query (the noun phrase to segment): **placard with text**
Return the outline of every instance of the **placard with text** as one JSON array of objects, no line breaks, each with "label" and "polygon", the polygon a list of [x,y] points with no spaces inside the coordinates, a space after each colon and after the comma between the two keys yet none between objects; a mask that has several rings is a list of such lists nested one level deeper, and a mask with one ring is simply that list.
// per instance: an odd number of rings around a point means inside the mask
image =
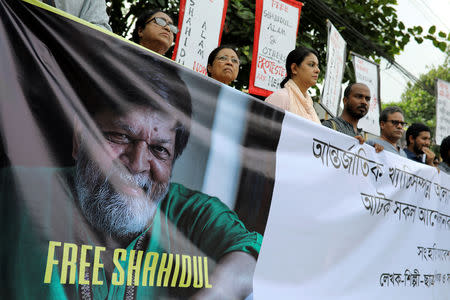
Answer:
[{"label": "placard with text", "polygon": [[356,82],[365,84],[369,87],[371,94],[371,98],[368,113],[359,121],[358,126],[362,128],[365,131],[375,135],[379,136],[380,132],[379,122],[379,118],[381,110],[380,93],[380,86],[379,65],[355,53],[352,53],[352,59],[355,72]]},{"label": "placard with text", "polygon": [[323,89],[321,96],[321,104],[333,117],[337,115],[340,101],[342,79],[344,74],[346,55],[346,43],[338,31],[328,19],[327,24],[328,30],[327,53],[327,58],[326,71]]},{"label": "placard with text", "polygon": [[436,103],[436,144],[440,145],[444,138],[450,135],[450,82],[445,81],[440,79],[438,79],[436,83],[436,96],[437,94]]},{"label": "placard with text", "polygon": [[188,68],[205,75],[207,74],[207,62],[209,54],[220,44],[222,32],[227,10],[228,0],[201,1],[185,0],[181,0],[180,4],[179,25],[180,31],[176,38],[176,42],[172,59]]},{"label": "placard with text", "polygon": [[257,0],[256,3],[254,40],[249,86],[249,93],[267,97],[274,91],[280,88],[280,83],[286,75],[285,65],[286,63],[286,58],[290,51],[294,49],[299,25],[302,3],[297,1],[289,0]]}]

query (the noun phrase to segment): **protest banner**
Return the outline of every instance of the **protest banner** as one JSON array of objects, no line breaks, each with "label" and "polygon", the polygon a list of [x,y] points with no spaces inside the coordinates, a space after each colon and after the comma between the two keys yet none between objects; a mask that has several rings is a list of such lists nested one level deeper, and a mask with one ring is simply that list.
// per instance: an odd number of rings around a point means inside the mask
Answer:
[{"label": "protest banner", "polygon": [[351,51],[353,65],[355,72],[356,82],[365,84],[369,87],[371,94],[371,99],[369,108],[368,112],[365,117],[360,120],[358,124],[363,130],[372,134],[379,136],[380,132],[379,125],[379,118],[381,111],[380,90],[380,86],[379,65]]},{"label": "protest banner", "polygon": [[[0,91],[0,188],[3,232],[0,238],[2,281],[4,285],[0,297],[6,299],[185,299],[200,293],[207,298],[219,295],[223,286],[229,286],[226,294],[236,299],[251,295],[252,274],[261,243],[270,204],[275,170],[275,153],[283,113],[231,88],[206,79],[201,75],[151,51],[38,1],[15,1],[0,0]],[[262,124],[257,120],[263,115],[272,122]],[[232,276],[221,276],[224,264]],[[242,279],[248,283],[241,285],[232,282]]]},{"label": "protest banner", "polygon": [[[309,299],[335,298],[358,299],[410,299],[416,297],[441,299],[449,294],[450,280],[447,233],[450,228],[448,203],[450,195],[449,176],[428,166],[399,158],[388,152],[375,154],[373,149],[349,137],[268,105],[248,95],[214,81],[131,42],[35,0],[0,0],[0,91],[0,188],[3,232],[0,236],[2,281],[1,299],[183,299],[203,293],[206,299],[223,297],[223,287],[227,285],[226,295],[236,299],[298,299],[299,295],[309,295]],[[257,263],[253,287],[236,283],[250,283]],[[224,266],[228,276],[220,276]]]},{"label": "protest banner", "polygon": [[436,84],[436,144],[440,145],[444,138],[450,135],[450,83],[440,79],[437,79]]},{"label": "protest banner", "polygon": [[268,221],[254,277],[254,299],[364,299],[368,300],[387,299],[446,299],[450,291],[450,185],[450,176],[432,167],[412,161],[387,151],[376,153],[373,147],[360,143],[355,139],[286,112],[276,155],[276,179]]},{"label": "protest banner", "polygon": [[256,0],[254,40],[249,86],[249,93],[266,97],[274,91],[280,88],[280,83],[286,75],[285,65],[287,55],[294,49],[299,26],[302,3],[294,0]]},{"label": "protest banner", "polygon": [[207,61],[209,55],[220,43],[227,10],[228,0],[202,1],[191,1],[181,0],[179,18],[178,22],[180,31],[177,36],[172,59],[181,64],[197,72],[207,75]]},{"label": "protest banner", "polygon": [[346,43],[337,30],[329,20],[327,20],[328,35],[327,46],[327,60],[324,84],[320,103],[332,117],[337,116],[338,112],[341,95],[341,91],[342,79],[344,74],[346,55]]}]

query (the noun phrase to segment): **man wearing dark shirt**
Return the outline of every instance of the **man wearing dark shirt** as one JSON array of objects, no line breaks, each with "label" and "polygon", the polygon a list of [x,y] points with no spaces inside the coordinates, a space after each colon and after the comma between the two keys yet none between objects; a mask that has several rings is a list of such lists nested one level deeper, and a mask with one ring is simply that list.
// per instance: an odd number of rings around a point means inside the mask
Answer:
[{"label": "man wearing dark shirt", "polygon": [[[323,125],[337,131],[356,138],[362,145],[365,141],[362,135],[362,129],[357,127],[359,120],[367,114],[371,97],[369,88],[364,83],[353,83],[348,85],[344,92],[344,96],[343,100],[344,104],[344,109],[340,117],[336,117],[322,122]],[[377,153],[383,150],[382,146],[378,144],[373,144]]]},{"label": "man wearing dark shirt", "polygon": [[447,137],[443,139],[441,143],[440,150],[441,156],[443,160],[438,166],[438,168],[448,174],[450,174],[450,136],[447,136]]},{"label": "man wearing dark shirt", "polygon": [[340,117],[336,117],[322,122],[322,125],[356,138],[362,142],[363,142],[362,129],[357,127],[359,120],[367,114],[371,97],[369,88],[365,84],[359,83],[353,83],[348,85],[344,92],[344,99],[343,97],[344,108]]},{"label": "man wearing dark shirt", "polygon": [[427,164],[431,166],[435,166],[434,165],[435,154],[431,151],[430,147],[431,141],[431,132],[429,127],[421,123],[414,123],[407,129],[406,134],[407,147],[404,150],[408,158],[417,162]]}]

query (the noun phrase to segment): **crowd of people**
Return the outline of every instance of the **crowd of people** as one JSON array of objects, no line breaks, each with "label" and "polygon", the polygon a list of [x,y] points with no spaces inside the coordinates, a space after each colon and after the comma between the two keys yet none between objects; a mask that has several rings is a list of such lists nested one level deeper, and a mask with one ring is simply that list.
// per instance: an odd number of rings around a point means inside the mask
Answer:
[{"label": "crowd of people", "polygon": [[[398,107],[388,107],[382,111],[379,119],[380,131],[380,137],[365,141],[362,135],[362,129],[357,127],[358,121],[367,114],[371,98],[370,90],[366,85],[359,83],[350,83],[344,91],[343,102],[344,106],[342,115],[322,122],[323,125],[356,138],[362,143],[366,142],[375,147],[377,153],[383,150],[392,152],[420,163],[438,167],[443,171],[449,173],[450,165],[448,150],[449,136],[443,140],[440,150],[442,161],[439,160],[430,148],[431,142],[431,129],[424,124],[418,123],[411,124],[406,131],[406,140],[407,146],[403,150],[399,145],[399,141],[402,137],[407,124],[404,120],[404,112]],[[289,52],[286,61],[286,78],[280,83],[281,88],[265,99],[266,102],[320,124],[319,118],[313,106],[313,102],[307,90],[316,84],[320,71],[318,57],[316,50],[300,47]],[[172,45],[178,30],[171,16],[159,9],[145,11],[138,17],[132,36],[134,42],[162,55],[166,54]],[[228,46],[219,46],[210,53],[207,64],[207,75],[224,84],[229,85],[237,78],[240,64],[239,55],[235,48]],[[111,30],[106,12],[106,6],[103,0],[64,1],[56,0],[44,0],[42,1],[105,28]]]},{"label": "crowd of people", "polygon": [[[147,62],[150,70],[159,69],[148,82],[155,95],[131,95],[122,104],[96,97],[103,104],[91,103],[88,112],[105,139],[98,140],[89,127],[77,119],[74,126],[72,155],[76,164],[74,168],[63,170],[45,170],[46,174],[25,170],[33,183],[64,181],[64,211],[59,212],[61,225],[52,227],[62,236],[73,235],[72,241],[80,245],[92,243],[92,239],[106,248],[163,253],[166,248],[195,257],[212,258],[210,279],[215,288],[190,291],[194,299],[222,299],[224,294],[233,299],[243,299],[252,294],[252,278],[263,237],[259,233],[249,231],[237,216],[217,198],[188,189],[180,184],[171,182],[172,169],[177,158],[181,156],[188,142],[192,112],[191,97],[186,85],[174,69],[162,65],[158,59]],[[379,117],[380,137],[366,141],[357,123],[368,113],[371,96],[370,88],[361,83],[350,83],[344,91],[342,115],[321,122],[308,92],[317,82],[320,71],[317,52],[302,46],[291,51],[286,58],[286,77],[280,84],[281,88],[267,98],[266,102],[304,118],[355,138],[374,147],[376,152],[388,151],[420,163],[436,167],[450,175],[450,135],[442,141],[440,151],[442,161],[437,160],[431,148],[431,129],[422,123],[413,123],[406,131],[406,148],[402,149],[399,144],[407,124],[402,110],[395,106],[384,109]],[[117,266],[112,260],[104,260],[104,286],[86,285],[73,292],[71,286],[61,287],[59,278],[50,274],[48,281],[53,297],[83,294],[83,299],[90,299],[90,294],[115,295],[148,298],[157,295],[170,297],[186,292],[182,284],[170,284],[174,289],[168,292],[131,284],[135,280],[129,274],[128,284],[119,291],[111,282]],[[132,37],[134,42],[161,55],[165,55],[172,45],[178,29],[170,15],[158,9],[144,12],[137,20]],[[208,76],[228,86],[237,78],[240,64],[239,54],[232,46],[220,46],[212,51],[208,58],[207,68]],[[57,0],[43,0],[47,3],[110,30],[104,0],[65,1]],[[31,193],[30,201],[37,202],[39,189],[45,191],[42,196],[49,205],[60,199],[57,193],[49,195],[43,183]],[[15,187],[11,183],[4,188],[9,203],[15,205],[23,195],[8,190]],[[65,252],[57,251],[58,260],[51,257],[49,271],[64,258]],[[9,216],[12,224],[19,223],[18,232],[28,228],[23,220]],[[68,229],[64,221],[75,217],[78,228]],[[45,223],[50,217],[45,213],[29,216]],[[86,273],[83,280],[93,280],[94,274]],[[171,282],[177,282],[178,270],[172,274]],[[174,108],[183,113],[178,116],[170,115]],[[182,235],[184,239],[178,244],[172,243]],[[157,264],[164,270],[165,259]],[[2,177],[10,180],[12,174],[6,173]],[[125,259],[132,262],[131,254]]]},{"label": "crowd of people", "polygon": [[348,85],[344,92],[344,96],[343,100],[344,106],[342,115],[322,122],[322,125],[358,139],[361,144],[365,142],[375,148],[376,152],[384,151],[388,151],[409,159],[438,168],[440,170],[449,174],[450,166],[449,152],[450,136],[448,136],[442,141],[440,150],[442,161],[438,160],[435,154],[430,148],[432,139],[431,136],[431,129],[423,123],[414,123],[410,125],[406,131],[406,147],[402,148],[399,143],[404,134],[404,130],[408,123],[404,121],[404,113],[400,107],[396,106],[390,106],[385,108],[381,113],[379,118],[380,136],[376,138],[365,141],[362,135],[363,130],[357,127],[358,121],[367,114],[371,98],[369,89],[365,84],[359,83],[354,83]]}]

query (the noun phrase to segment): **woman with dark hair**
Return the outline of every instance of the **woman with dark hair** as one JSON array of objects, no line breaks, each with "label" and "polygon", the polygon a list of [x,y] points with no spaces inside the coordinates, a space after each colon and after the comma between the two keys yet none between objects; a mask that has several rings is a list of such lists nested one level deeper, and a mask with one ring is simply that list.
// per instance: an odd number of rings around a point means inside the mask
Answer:
[{"label": "woman with dark hair", "polygon": [[150,10],[145,12],[137,19],[132,36],[133,41],[141,45],[162,55],[166,53],[174,41],[174,35],[178,33],[178,28],[174,25],[171,17],[167,14],[158,9],[154,10]]},{"label": "woman with dark hair", "polygon": [[234,49],[229,46],[219,46],[212,51],[208,57],[207,72],[209,76],[223,83],[228,85],[237,78],[238,75],[240,62],[238,54]]},{"label": "woman with dark hair", "polygon": [[267,102],[286,110],[312,121],[320,124],[320,121],[314,109],[312,100],[307,91],[308,89],[316,84],[320,70],[319,68],[317,54],[314,50],[304,47],[300,47],[291,51],[288,55],[286,61],[286,78],[282,81],[280,85],[282,89],[276,91],[265,100]]}]

